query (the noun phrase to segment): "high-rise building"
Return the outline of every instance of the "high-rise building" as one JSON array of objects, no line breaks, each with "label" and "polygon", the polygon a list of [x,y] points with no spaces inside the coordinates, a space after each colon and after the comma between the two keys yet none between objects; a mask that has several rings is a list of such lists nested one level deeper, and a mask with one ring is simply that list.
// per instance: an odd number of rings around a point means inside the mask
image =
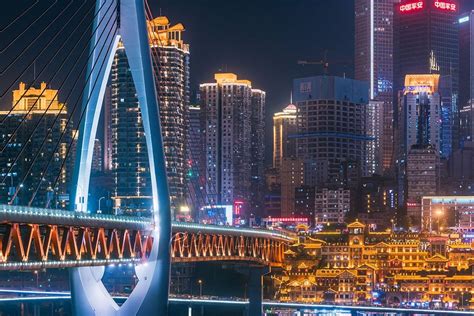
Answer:
[{"label": "high-rise building", "polygon": [[140,110],[133,80],[126,55],[126,51],[123,47],[119,47],[115,56],[111,71],[112,103],[111,113],[112,119],[112,172],[115,184],[113,196],[114,202],[114,208],[118,211],[140,211],[145,212],[151,209],[152,205],[151,194],[151,182],[149,172],[149,167],[145,136],[141,120]]},{"label": "high-rise building", "polygon": [[295,105],[290,104],[280,112],[275,113],[273,116],[273,168],[280,169],[282,159],[296,157],[296,138],[290,138],[290,136],[296,134],[296,130],[297,126],[296,121],[296,114],[297,110]]},{"label": "high-rise building", "polygon": [[110,84],[106,88],[104,98],[104,102],[103,104],[104,108],[103,112],[104,114],[103,118],[104,122],[103,127],[103,147],[102,145],[103,150],[102,154],[103,156],[102,161],[103,159],[103,170],[107,172],[112,170],[112,150],[113,145],[112,140],[112,110],[111,112],[112,106],[112,88]]},{"label": "high-rise building", "polygon": [[316,187],[312,186],[302,186],[295,189],[295,200],[294,217],[303,218],[307,218],[310,226],[314,226],[315,218],[315,201]]},{"label": "high-rise building", "polygon": [[[203,142],[205,147],[205,155],[206,203],[212,205],[233,205],[237,202],[244,211],[254,211],[250,208],[255,205],[253,201],[254,196],[250,192],[252,185],[252,177],[256,177],[264,183],[263,168],[259,168],[258,164],[252,164],[260,159],[263,153],[256,149],[256,145],[263,141],[261,125],[252,127],[252,123],[259,119],[252,116],[262,117],[264,106],[264,91],[253,89],[250,80],[240,80],[234,73],[218,73],[214,77],[216,82],[200,84],[200,93],[201,101]],[[253,111],[254,107],[258,108]]]},{"label": "high-rise building", "polygon": [[[13,107],[8,111],[0,111],[0,117],[2,121],[0,137],[4,150],[0,156],[0,165],[1,171],[0,176],[5,180],[0,186],[0,202],[24,205],[28,205],[31,199],[31,205],[43,207],[65,207],[67,199],[63,198],[68,191],[67,184],[70,173],[70,168],[61,168],[67,153],[68,145],[71,139],[71,133],[66,124],[68,118],[66,105],[58,101],[58,90],[47,88],[47,84],[43,82],[39,88],[31,87],[27,89],[25,83],[20,82],[18,89],[13,91]],[[58,178],[57,187],[52,187]],[[56,152],[56,145],[60,141]]]},{"label": "high-rise building", "polygon": [[351,192],[349,189],[339,188],[332,189],[328,188],[321,188],[316,191],[315,198],[315,225],[338,224],[344,224],[346,216],[351,210]]},{"label": "high-rise building", "polygon": [[93,152],[92,163],[91,172],[95,173],[99,173],[103,170],[102,167],[103,166],[102,159],[103,158],[102,153],[102,147],[101,143],[99,139],[95,139],[94,143]]},{"label": "high-rise building", "polygon": [[[394,3],[398,3],[400,0],[355,0],[355,79],[369,82],[369,97],[371,101],[376,101],[372,105],[377,107],[378,117],[370,116],[369,119],[374,120],[376,119],[380,121],[381,130],[377,136],[378,149],[378,153],[373,163],[381,168],[376,172],[392,170],[393,164],[393,45],[393,17]],[[375,121],[372,123],[367,123],[373,125],[379,124]]]},{"label": "high-rise building", "polygon": [[405,81],[405,88],[400,94],[398,111],[399,116],[398,120],[399,124],[397,131],[398,145],[398,160],[401,161],[405,159],[412,146],[416,144],[421,145],[432,145],[439,153],[441,150],[441,98],[438,90],[440,79],[439,75],[434,74],[432,75],[407,75]]},{"label": "high-rise building", "polygon": [[432,196],[438,194],[439,184],[439,153],[433,146],[415,145],[408,151],[406,172],[407,186],[407,214],[409,221],[408,223],[410,227],[421,227],[422,213],[422,200],[423,196]]},{"label": "high-rise building", "polygon": [[[366,82],[331,76],[318,76],[294,80],[293,94],[297,112],[297,157],[315,165],[325,166],[324,173],[328,176],[325,182],[340,183],[344,179],[339,179],[341,163],[349,161],[356,163],[362,171],[364,167],[366,159],[365,155],[367,142],[374,141],[371,137],[366,136],[366,114],[368,101],[368,86]],[[323,185],[326,183],[320,183],[316,185]],[[311,177],[317,179],[317,175]]]},{"label": "high-rise building", "polygon": [[[366,167],[364,171],[366,177],[375,174],[382,174],[384,169],[388,170],[390,166],[388,163],[386,168],[384,168],[383,159],[384,152],[383,135],[385,126],[384,123],[384,110],[385,103],[382,101],[375,101],[371,100],[367,106],[366,117],[366,135],[374,140],[366,143]],[[390,150],[393,151],[393,128],[391,128],[390,136]]]},{"label": "high-rise building", "polygon": [[250,207],[253,213],[260,216],[263,215],[264,207],[265,175],[265,127],[265,108],[266,92],[259,89],[252,89],[251,114],[251,153],[252,161],[251,159]]},{"label": "high-rise building", "polygon": [[459,25],[459,65],[459,96],[460,118],[460,127],[461,139],[465,141],[474,141],[474,11],[462,14],[458,21]]},{"label": "high-rise building", "polygon": [[186,186],[186,170],[187,166],[186,149],[187,125],[188,121],[187,115],[190,91],[189,85],[190,73],[189,62],[190,56],[189,45],[182,40],[182,33],[186,30],[181,22],[172,26],[166,16],[160,16],[149,22],[152,52],[155,56],[154,70],[157,75],[159,82],[157,86],[160,108],[160,114],[167,173],[172,209],[176,210],[185,204]]},{"label": "high-rise building", "polygon": [[302,159],[292,158],[284,158],[281,162],[279,176],[279,180],[281,184],[281,217],[292,217],[295,213],[295,189],[304,185],[304,162]]},{"label": "high-rise building", "polygon": [[[459,110],[458,105],[459,77],[459,42],[457,21],[459,13],[459,6],[456,0],[447,0],[443,1],[433,0],[402,0],[400,4],[395,5],[394,14],[394,79],[395,91],[402,91],[404,84],[405,76],[409,74],[440,74],[446,80],[451,81],[451,96],[444,96],[451,100],[442,111],[447,112],[444,116],[452,120],[444,126],[452,127],[452,132],[446,130],[442,131],[452,135],[452,145],[443,144],[445,148],[457,149],[459,141]],[[450,153],[442,154],[448,157]]]},{"label": "high-rise building", "polygon": [[188,112],[188,133],[186,146],[188,163],[187,179],[188,193],[188,204],[194,214],[196,214],[198,210],[206,204],[205,197],[205,168],[204,164],[205,160],[202,129],[201,122],[201,109],[199,105],[190,105]]},{"label": "high-rise building", "polygon": [[440,81],[440,75],[435,74],[427,75],[407,75],[405,81],[405,88],[400,93],[398,115],[399,113],[397,135],[398,161],[399,199],[400,203],[407,206],[407,215],[410,220],[409,224],[419,228],[421,218],[421,199],[423,195],[432,195],[437,193],[439,186],[439,158],[441,154],[442,143],[441,98],[439,91]]},{"label": "high-rise building", "polygon": [[[182,33],[185,29],[181,23],[171,26],[169,20],[165,17],[161,16],[149,22],[148,26],[154,67],[157,83],[156,89],[159,97],[160,115],[166,164],[172,211],[174,212],[185,204],[186,180],[186,152],[187,114],[189,103],[189,46],[182,40]],[[115,191],[114,196],[116,209],[149,211],[151,207],[151,190],[148,158],[146,144],[136,92],[127,59],[126,52],[123,47],[119,47],[116,54],[112,68],[111,80],[112,90],[112,159],[113,174],[115,181]]]}]

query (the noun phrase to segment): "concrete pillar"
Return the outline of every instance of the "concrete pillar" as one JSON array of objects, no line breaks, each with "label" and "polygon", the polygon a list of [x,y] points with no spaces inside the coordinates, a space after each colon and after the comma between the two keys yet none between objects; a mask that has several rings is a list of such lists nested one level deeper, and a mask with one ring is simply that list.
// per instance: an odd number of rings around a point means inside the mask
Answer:
[{"label": "concrete pillar", "polygon": [[263,315],[263,292],[262,294],[263,286],[263,276],[271,270],[267,267],[250,267],[248,271],[248,286],[249,310],[249,315],[255,316],[259,315]]},{"label": "concrete pillar", "polygon": [[192,308],[190,305],[188,308],[188,316],[192,316]]},{"label": "concrete pillar", "polygon": [[35,304],[33,306],[33,316],[40,316],[40,308],[39,303]]}]

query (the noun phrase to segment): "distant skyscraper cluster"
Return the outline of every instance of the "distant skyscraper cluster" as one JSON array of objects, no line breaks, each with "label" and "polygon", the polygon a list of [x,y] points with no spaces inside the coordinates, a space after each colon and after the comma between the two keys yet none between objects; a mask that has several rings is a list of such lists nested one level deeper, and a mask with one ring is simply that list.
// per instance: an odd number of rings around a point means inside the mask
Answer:
[{"label": "distant skyscraper cluster", "polygon": [[[474,12],[460,12],[457,0],[356,0],[354,9],[355,27],[355,79],[326,74],[293,79],[291,102],[273,115],[272,142],[265,142],[266,92],[234,73],[215,73],[213,82],[201,83],[195,100],[190,101],[190,48],[183,38],[184,26],[180,23],[173,25],[164,15],[148,21],[149,39],[159,104],[171,204],[176,219],[222,224],[246,224],[267,216],[264,222],[305,223],[320,228],[326,225],[339,225],[356,218],[370,225],[404,225],[416,230],[428,227],[433,219],[423,203],[424,199],[437,202],[436,196],[474,196],[474,148]],[[120,42],[112,64],[110,80],[105,92],[103,130],[96,141],[91,165],[98,186],[103,189],[95,199],[106,198],[116,212],[150,212],[152,199],[147,147],[138,100],[125,49]],[[65,206],[67,202],[67,182],[72,164],[60,172],[58,163],[66,156],[68,138],[78,135],[69,131],[46,175],[38,168],[29,170],[31,159],[44,159],[52,149],[48,142],[40,149],[34,140],[28,140],[29,132],[48,103],[44,130],[54,142],[66,131],[66,106],[58,101],[56,90],[48,89],[46,84],[28,90],[22,82],[13,95],[14,103],[20,103],[10,112],[0,112],[6,118],[1,135],[5,143],[26,111],[25,128],[15,133],[1,158],[5,161],[0,188],[4,202],[28,203],[26,193],[35,191],[38,185],[46,192],[38,204]],[[42,179],[38,184],[22,182],[24,170]],[[265,166],[265,147],[273,144],[271,166]],[[48,132],[48,122],[60,111],[59,126]],[[59,173],[59,187],[53,188],[48,172]],[[474,218],[474,211],[466,211],[458,226]],[[25,159],[14,161],[18,151],[24,151]],[[36,151],[41,151],[39,158],[34,158]]]},{"label": "distant skyscraper cluster", "polygon": [[294,105],[274,115],[273,138],[273,169],[267,171],[267,215],[275,217],[274,210],[279,200],[281,221],[287,223],[290,216],[299,221],[301,217],[309,217],[308,223],[317,225],[337,224],[355,217],[373,224],[383,224],[391,221],[415,229],[422,229],[426,219],[422,215],[422,197],[443,194],[472,194],[474,181],[470,172],[461,175],[460,170],[474,168],[472,159],[474,76],[474,12],[462,13],[456,0],[443,1],[433,0],[355,0],[355,80],[330,76],[323,76],[295,79],[293,86]]}]

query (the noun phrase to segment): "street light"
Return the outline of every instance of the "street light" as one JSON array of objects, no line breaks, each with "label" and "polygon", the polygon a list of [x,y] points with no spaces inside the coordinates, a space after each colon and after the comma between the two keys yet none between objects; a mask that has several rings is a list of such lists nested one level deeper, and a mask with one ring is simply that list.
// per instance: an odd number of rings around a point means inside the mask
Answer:
[{"label": "street light", "polygon": [[[202,298],[202,288],[203,282],[200,278],[198,281],[198,282],[200,289],[199,293],[199,297]],[[204,314],[204,307],[205,306],[201,305],[201,316],[205,315]]]},{"label": "street light", "polygon": [[199,296],[202,297],[202,288],[203,282],[200,278],[198,281],[198,282],[200,289],[200,291],[199,294],[200,292]]},{"label": "street light", "polygon": [[38,270],[35,270],[34,273],[36,276],[36,288],[39,288],[39,274]]},{"label": "street light", "polygon": [[98,203],[98,208],[97,213],[100,213],[98,214],[102,213],[101,206],[101,200],[106,198],[105,197],[105,196],[101,197],[100,196]]}]

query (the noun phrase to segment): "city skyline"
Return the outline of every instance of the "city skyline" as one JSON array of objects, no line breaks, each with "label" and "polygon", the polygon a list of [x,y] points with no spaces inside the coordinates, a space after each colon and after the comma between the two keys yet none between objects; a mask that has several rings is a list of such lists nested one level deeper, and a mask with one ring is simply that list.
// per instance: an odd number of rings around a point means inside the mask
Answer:
[{"label": "city skyline", "polygon": [[411,313],[446,315],[474,310],[474,0],[263,0],[255,2],[168,0],[115,0],[53,1],[18,0],[17,6],[7,5],[9,17],[0,29],[0,272],[0,313],[68,315],[197,315],[206,316],[319,315],[321,307],[334,314]]}]

